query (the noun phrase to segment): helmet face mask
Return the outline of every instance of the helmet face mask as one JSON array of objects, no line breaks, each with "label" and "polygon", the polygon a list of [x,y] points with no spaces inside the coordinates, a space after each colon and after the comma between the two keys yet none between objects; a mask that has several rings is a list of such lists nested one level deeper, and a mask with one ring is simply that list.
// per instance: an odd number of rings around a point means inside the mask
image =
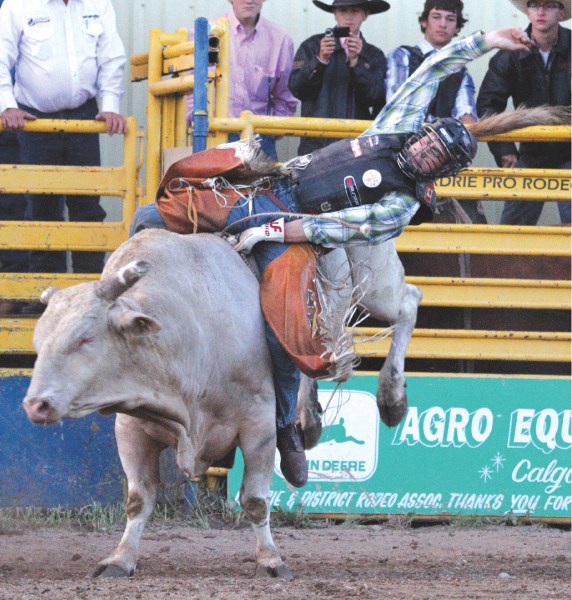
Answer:
[{"label": "helmet face mask", "polygon": [[407,140],[397,156],[398,165],[406,175],[418,181],[433,180],[448,175],[455,174],[462,169],[468,167],[476,154],[477,146],[476,140],[459,120],[451,118],[443,118],[425,126]]}]

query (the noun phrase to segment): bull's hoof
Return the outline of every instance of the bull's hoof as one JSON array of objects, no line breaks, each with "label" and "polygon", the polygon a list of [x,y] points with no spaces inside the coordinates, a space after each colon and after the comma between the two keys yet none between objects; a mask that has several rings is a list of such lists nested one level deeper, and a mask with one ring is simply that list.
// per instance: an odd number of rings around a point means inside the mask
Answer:
[{"label": "bull's hoof", "polygon": [[120,566],[115,564],[99,564],[96,568],[92,574],[92,578],[99,578],[97,577],[106,578],[132,577],[134,573],[134,569],[127,570]]},{"label": "bull's hoof", "polygon": [[391,405],[383,404],[378,404],[378,407],[381,419],[384,424],[389,427],[395,427],[402,421],[407,411],[408,403],[407,395],[404,393],[400,401]]},{"label": "bull's hoof", "polygon": [[273,578],[280,578],[285,580],[290,581],[294,580],[294,577],[289,569],[285,563],[282,563],[276,566],[263,565],[259,564],[256,568],[256,577]]}]

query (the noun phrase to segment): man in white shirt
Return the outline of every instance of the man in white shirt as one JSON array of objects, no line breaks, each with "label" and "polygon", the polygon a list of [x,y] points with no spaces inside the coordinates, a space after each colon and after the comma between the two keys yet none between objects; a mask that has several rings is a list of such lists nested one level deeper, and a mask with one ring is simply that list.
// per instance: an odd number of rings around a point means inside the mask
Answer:
[{"label": "man in white shirt", "polygon": [[[123,92],[123,76],[126,59],[123,46],[116,29],[115,14],[110,0],[5,0],[0,10],[0,119],[4,128],[11,131],[21,131],[26,121],[39,118],[74,119],[93,119],[105,121],[107,134],[125,133],[126,120],[119,114],[119,105]],[[99,138],[98,134],[64,134],[21,132],[20,137],[21,164],[39,164],[85,166],[100,166]],[[101,222],[106,217],[98,196],[64,197],[49,195],[33,195],[30,201],[29,215],[32,220],[47,221],[61,221],[64,217],[64,200],[67,205],[70,221]],[[65,252],[32,251],[30,258],[30,272],[66,272]],[[72,252],[73,272],[99,272],[103,269],[104,252]],[[14,86],[10,76],[11,67],[15,67],[16,78]],[[98,95],[100,103],[99,109],[96,100]]]},{"label": "man in white shirt", "polygon": [[[0,194],[0,221],[11,220],[19,221],[24,220],[26,207],[26,196],[17,194]],[[0,271],[18,273],[28,271],[28,252],[21,250],[9,250],[0,250]],[[19,147],[16,134],[8,131],[0,131],[0,164],[19,164]],[[18,310],[18,302],[3,299],[0,303],[0,316],[12,314]],[[0,8],[1,6],[4,0],[0,0]]]}]

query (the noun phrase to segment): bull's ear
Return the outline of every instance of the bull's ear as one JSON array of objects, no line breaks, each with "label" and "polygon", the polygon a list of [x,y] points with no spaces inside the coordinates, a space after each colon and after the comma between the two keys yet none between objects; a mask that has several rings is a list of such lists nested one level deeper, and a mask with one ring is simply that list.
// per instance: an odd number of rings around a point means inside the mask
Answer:
[{"label": "bull's ear", "polygon": [[157,320],[143,313],[119,307],[114,307],[110,312],[110,322],[112,327],[119,331],[133,335],[140,336],[150,335],[159,331],[162,328]]}]

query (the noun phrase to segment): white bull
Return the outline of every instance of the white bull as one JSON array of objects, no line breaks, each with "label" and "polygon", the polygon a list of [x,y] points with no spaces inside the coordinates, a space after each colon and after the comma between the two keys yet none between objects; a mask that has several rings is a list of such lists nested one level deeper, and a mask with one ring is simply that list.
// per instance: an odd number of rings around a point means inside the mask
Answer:
[{"label": "white bull", "polygon": [[[127,576],[135,571],[142,531],[154,507],[159,479],[159,453],[168,446],[176,447],[177,463],[189,478],[203,474],[207,467],[237,446],[241,447],[245,465],[239,503],[254,527],[256,538],[256,573],[262,575],[292,577],[273,542],[269,525],[269,494],[275,455],[275,404],[270,361],[266,346],[256,278],[228,243],[212,235],[183,236],[160,230],[146,230],[127,241],[110,257],[100,281],[77,285],[48,295],[48,308],[39,320],[34,335],[37,360],[23,407],[34,423],[55,423],[64,418],[78,418],[94,412],[117,413],[115,430],[120,458],[128,481],[126,530],[116,550],[97,565],[94,576]],[[369,267],[382,274],[363,300],[374,316],[395,323],[392,348],[380,375],[378,402],[383,420],[390,425],[399,421],[405,410],[403,367],[405,349],[413,328],[420,294],[415,287],[404,285],[403,272],[392,243],[367,250]],[[303,426],[309,433],[313,425],[309,405],[311,394],[306,393],[301,408]],[[328,265],[348,268],[344,252],[329,254]],[[364,250],[349,252],[358,273],[363,267]]]}]

